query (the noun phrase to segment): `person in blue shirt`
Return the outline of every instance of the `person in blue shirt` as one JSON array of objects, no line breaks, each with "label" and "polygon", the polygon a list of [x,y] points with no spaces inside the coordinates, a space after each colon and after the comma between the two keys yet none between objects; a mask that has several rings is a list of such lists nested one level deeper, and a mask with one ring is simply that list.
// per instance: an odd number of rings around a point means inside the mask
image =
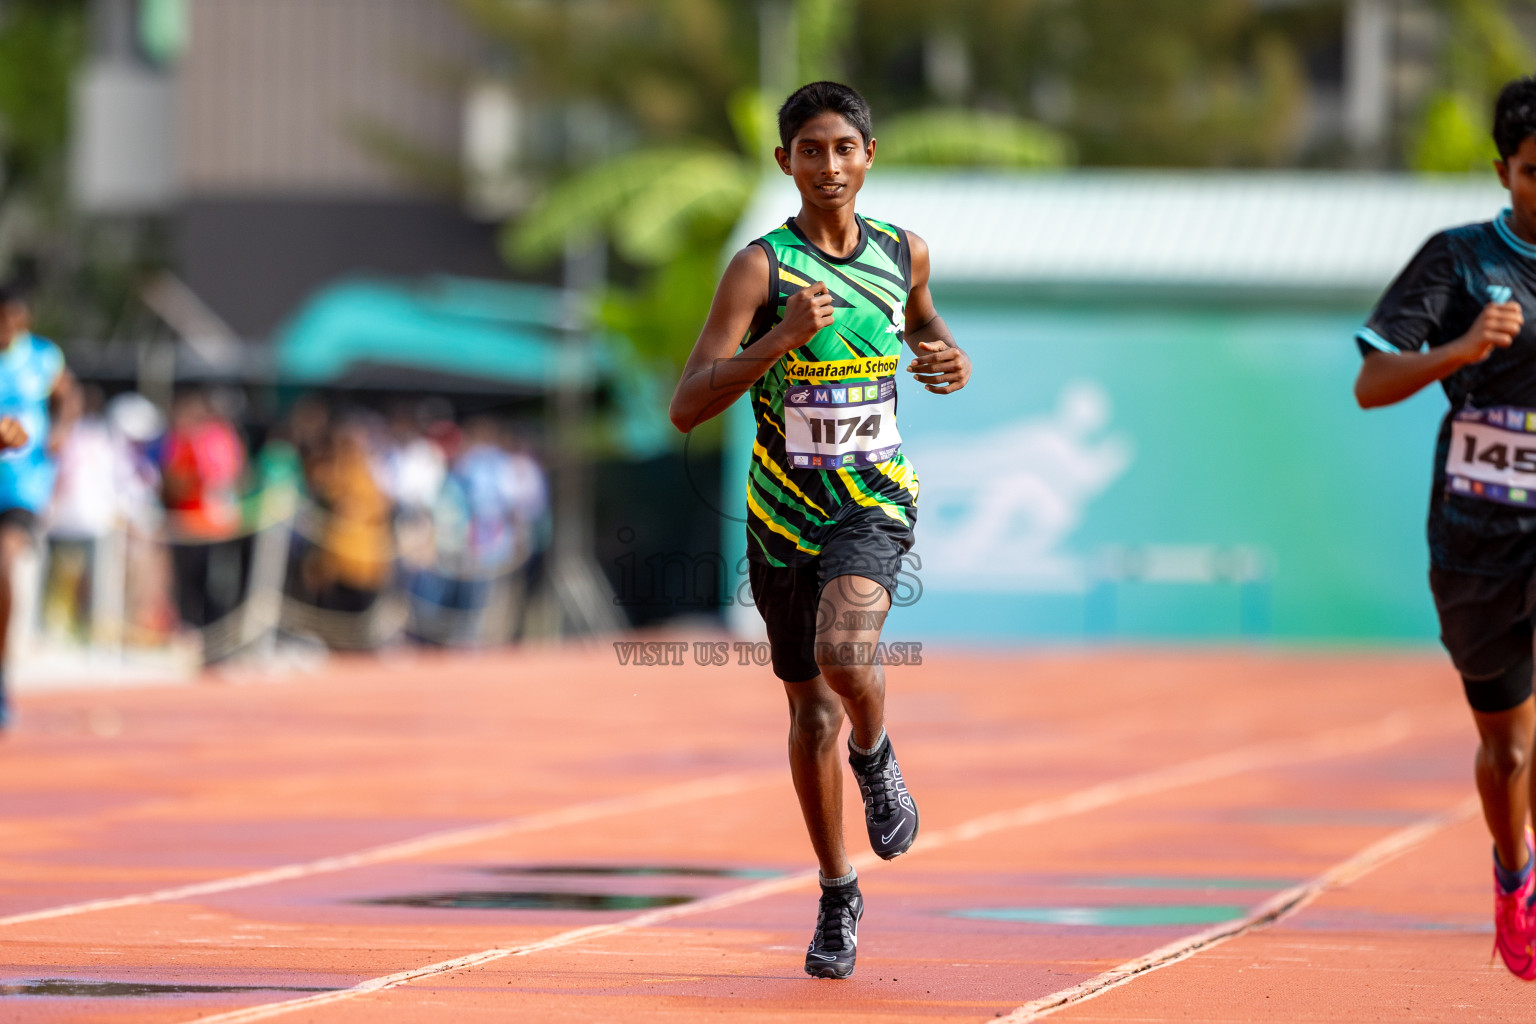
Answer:
[{"label": "person in blue shirt", "polygon": [[[18,442],[0,453],[0,728],[9,719],[4,676],[12,599],[12,578],[17,559],[34,542],[38,525],[52,498],[56,474],[55,454],[79,413],[79,390],[66,368],[58,346],[33,334],[30,308],[25,291],[18,283],[0,284],[0,417],[15,421],[8,435]],[[6,430],[0,429],[0,442],[6,441]]]}]

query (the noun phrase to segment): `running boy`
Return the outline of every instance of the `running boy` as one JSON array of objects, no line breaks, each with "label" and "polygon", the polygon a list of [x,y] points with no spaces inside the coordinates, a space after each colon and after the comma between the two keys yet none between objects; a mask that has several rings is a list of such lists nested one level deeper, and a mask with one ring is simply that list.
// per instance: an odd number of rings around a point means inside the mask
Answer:
[{"label": "running boy", "polygon": [[920,822],[884,728],[884,674],[872,658],[903,557],[912,544],[919,481],[900,451],[895,378],[903,339],[916,354],[906,368],[933,394],[948,394],[966,386],[971,365],[933,308],[926,243],[898,227],[856,215],[855,200],[876,153],[868,105],[854,89],[819,81],[797,90],[779,109],[777,163],[803,196],[799,214],[737,254],[727,268],[671,403],[671,422],[685,432],[723,411],[747,390],[758,425],[746,494],[750,587],[768,630],[774,668],[790,700],[790,770],[820,869],[822,897],[804,969],[815,977],[846,978],[852,974],[863,901],[842,841],[842,778],[835,748],[845,712],[852,724],[849,761],[863,796],[868,836],[876,855],[889,860],[910,849]]},{"label": "running boy", "polygon": [[78,390],[56,345],[31,333],[31,314],[25,290],[19,283],[0,284],[0,447],[7,449],[0,456],[0,729],[8,723],[8,709],[4,673],[12,603],[12,583],[15,566],[21,553],[35,542],[39,519],[52,500],[57,465],[53,456],[79,414]]},{"label": "running boy", "polygon": [[1536,309],[1536,77],[1508,83],[1496,102],[1493,135],[1500,158],[1493,164],[1510,197],[1510,208],[1491,221],[1446,230],[1432,237],[1393,282],[1356,338],[1364,358],[1354,389],[1363,408],[1393,404],[1439,380],[1451,404],[1439,431],[1428,523],[1430,581],[1444,644],[1461,676],[1481,742],[1475,765],[1477,786],[1494,844],[1496,946],[1510,970],[1523,979],[1535,979],[1532,855],[1530,760],[1536,723],[1532,693],[1533,621],[1536,617],[1536,331],[1524,320],[1523,309]]}]

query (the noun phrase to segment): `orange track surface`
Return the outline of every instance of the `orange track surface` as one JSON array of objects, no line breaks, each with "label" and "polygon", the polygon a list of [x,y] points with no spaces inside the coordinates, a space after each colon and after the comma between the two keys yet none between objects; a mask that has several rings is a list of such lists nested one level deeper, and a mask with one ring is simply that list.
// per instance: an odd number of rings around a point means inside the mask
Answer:
[{"label": "orange track surface", "polygon": [[[314,676],[28,698],[0,754],[0,1021],[233,1021],[992,1020],[1074,986],[1258,906],[1408,827],[1461,807],[1470,793],[1471,727],[1455,677],[1438,653],[1401,656],[1156,652],[977,656],[925,653],[924,665],[890,670],[890,730],[924,819],[917,849],[890,865],[871,861],[849,785],[850,836],[867,902],[857,974],[850,982],[812,981],[800,971],[815,905],[813,866],[784,764],[785,700],[766,668],[626,667],[607,649],[335,662]],[[1055,1011],[1053,1020],[1536,1020],[1536,991],[1491,966],[1488,847],[1479,821],[1431,826],[1403,853],[1279,920]],[[659,909],[488,909],[370,903],[404,895],[489,892],[683,898]],[[360,993],[353,986],[478,954],[479,961]],[[717,869],[734,874],[580,874],[601,867]],[[379,851],[388,844],[495,821],[500,827]],[[77,904],[161,892],[103,907]],[[241,877],[297,864],[283,876]]]}]

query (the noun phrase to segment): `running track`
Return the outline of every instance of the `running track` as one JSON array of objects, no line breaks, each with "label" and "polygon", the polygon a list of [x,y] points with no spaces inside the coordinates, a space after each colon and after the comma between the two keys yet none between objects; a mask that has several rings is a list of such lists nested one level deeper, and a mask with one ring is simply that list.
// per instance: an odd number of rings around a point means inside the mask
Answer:
[{"label": "running track", "polygon": [[[1437,652],[1396,656],[1161,651],[987,656],[925,652],[924,665],[890,671],[891,732],[925,819],[917,849],[891,865],[871,861],[857,816],[849,831],[868,904],[853,981],[811,981],[799,969],[815,903],[812,867],[783,761],[784,699],[765,668],[626,667],[603,649],[333,662],[320,674],[23,699],[19,726],[0,748],[0,1020],[14,1022],[772,1021],[1479,1021],[1536,1019],[1536,991],[1489,965],[1488,845],[1469,807],[1472,736],[1455,678]],[[493,893],[513,902],[550,897],[558,909],[452,906]]]}]

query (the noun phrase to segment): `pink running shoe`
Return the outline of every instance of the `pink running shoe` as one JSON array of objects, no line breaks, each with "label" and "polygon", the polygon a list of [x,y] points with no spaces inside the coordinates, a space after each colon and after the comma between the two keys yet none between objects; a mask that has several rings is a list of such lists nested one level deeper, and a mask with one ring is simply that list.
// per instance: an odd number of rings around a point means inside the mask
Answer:
[{"label": "pink running shoe", "polygon": [[[1536,870],[1531,870],[1523,883],[1514,893],[1504,893],[1495,876],[1495,947],[1512,973],[1525,980],[1536,980],[1536,954],[1533,950],[1533,943],[1536,939],[1536,920],[1530,904],[1536,889]],[[1529,849],[1532,837],[1528,830],[1527,839]]]}]

